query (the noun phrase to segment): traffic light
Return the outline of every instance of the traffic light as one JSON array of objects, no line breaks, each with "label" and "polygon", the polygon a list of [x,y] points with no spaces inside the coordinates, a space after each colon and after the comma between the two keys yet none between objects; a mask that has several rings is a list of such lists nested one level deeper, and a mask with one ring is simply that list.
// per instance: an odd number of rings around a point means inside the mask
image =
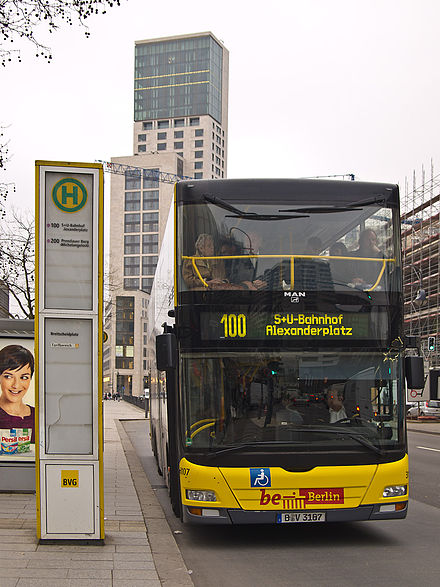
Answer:
[{"label": "traffic light", "polygon": [[429,351],[433,351],[435,350],[435,346],[436,340],[434,336],[430,336],[429,338],[428,336],[428,347]]},{"label": "traffic light", "polygon": [[279,368],[279,363],[275,361],[271,361],[273,362],[269,362],[268,367],[269,367],[270,373],[272,376],[276,376],[278,374]]}]

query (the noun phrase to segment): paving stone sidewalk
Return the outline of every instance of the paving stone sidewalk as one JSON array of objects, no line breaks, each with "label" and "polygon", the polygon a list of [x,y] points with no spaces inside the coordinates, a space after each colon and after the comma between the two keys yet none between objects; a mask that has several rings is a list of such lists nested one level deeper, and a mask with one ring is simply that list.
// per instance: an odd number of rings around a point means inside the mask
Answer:
[{"label": "paving stone sidewalk", "polygon": [[36,537],[36,520],[35,495],[27,494],[0,493],[0,587],[49,587],[53,586],[74,587],[90,586],[97,587],[189,587],[193,585],[163,512],[150,486],[137,456],[119,420],[144,418],[143,410],[125,402],[105,401],[104,406],[104,476],[105,546],[91,546],[70,544],[38,545]]}]

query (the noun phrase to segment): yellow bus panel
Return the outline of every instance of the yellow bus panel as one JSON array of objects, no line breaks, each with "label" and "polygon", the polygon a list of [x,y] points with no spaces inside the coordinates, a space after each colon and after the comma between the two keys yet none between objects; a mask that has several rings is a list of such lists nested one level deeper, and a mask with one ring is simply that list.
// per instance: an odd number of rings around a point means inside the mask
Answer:
[{"label": "yellow bus panel", "polygon": [[[182,502],[187,505],[201,505],[199,501],[187,499],[187,490],[214,491],[216,496],[216,501],[205,502],[204,506],[227,508],[240,508],[244,510],[284,510],[352,508],[367,504],[387,503],[390,499],[382,497],[385,487],[396,485],[407,485],[408,481],[408,456],[396,462],[373,465],[365,465],[318,467],[306,472],[290,472],[278,467],[262,468],[227,467],[223,468],[196,465],[183,458],[180,463],[180,475]],[[393,501],[407,501],[408,494],[393,499]],[[253,478],[251,471],[255,471]]]}]

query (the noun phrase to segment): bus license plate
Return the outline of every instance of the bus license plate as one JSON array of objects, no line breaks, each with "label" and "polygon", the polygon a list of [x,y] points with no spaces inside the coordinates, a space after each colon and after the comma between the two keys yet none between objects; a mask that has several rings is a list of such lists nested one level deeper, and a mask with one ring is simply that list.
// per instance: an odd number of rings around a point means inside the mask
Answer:
[{"label": "bus license plate", "polygon": [[305,523],[326,522],[326,512],[290,512],[288,513],[281,513],[277,514],[277,523]]}]

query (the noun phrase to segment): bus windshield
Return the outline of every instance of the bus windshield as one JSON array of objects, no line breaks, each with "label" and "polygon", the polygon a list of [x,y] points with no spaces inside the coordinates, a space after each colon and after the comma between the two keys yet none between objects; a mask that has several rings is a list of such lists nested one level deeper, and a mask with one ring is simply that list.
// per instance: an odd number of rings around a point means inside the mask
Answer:
[{"label": "bus windshield", "polygon": [[184,409],[181,428],[184,435],[182,441],[188,451],[217,452],[225,450],[238,450],[256,451],[285,445],[287,451],[347,451],[380,453],[403,445],[403,426],[401,376],[401,364],[397,354],[372,353],[294,352],[288,350],[275,353],[255,349],[254,352],[183,353],[181,359],[181,391]]},{"label": "bus windshield", "polygon": [[383,202],[371,200],[353,204],[336,201],[329,205],[275,201],[268,194],[267,202],[240,201],[239,196],[231,203],[217,197],[206,195],[201,202],[185,203],[179,214],[178,271],[178,291],[237,290],[296,291],[300,290],[343,291],[358,289],[365,291],[397,291],[400,286],[396,248],[393,209]]}]

